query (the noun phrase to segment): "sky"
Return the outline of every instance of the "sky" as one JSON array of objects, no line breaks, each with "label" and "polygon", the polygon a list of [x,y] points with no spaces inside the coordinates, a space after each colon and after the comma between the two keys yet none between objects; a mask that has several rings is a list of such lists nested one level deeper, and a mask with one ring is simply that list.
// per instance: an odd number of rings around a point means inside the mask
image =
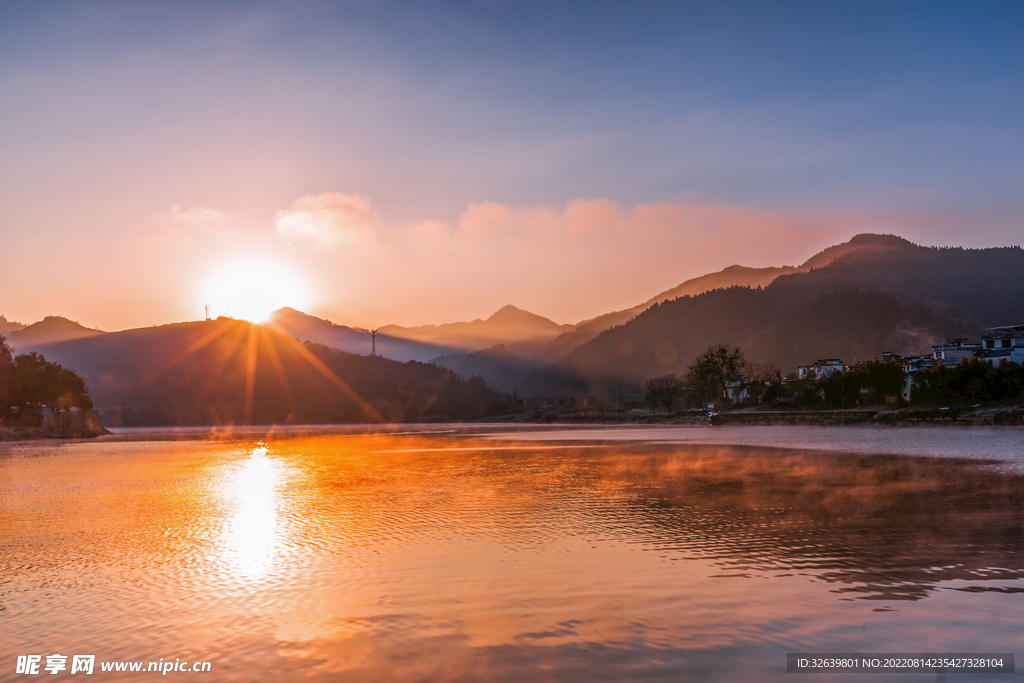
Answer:
[{"label": "sky", "polygon": [[981,247],[1020,244],[1024,217],[1024,3],[604,2],[104,3],[42,2],[0,4],[0,315],[26,323],[57,314],[106,331],[203,318],[206,303],[218,314],[242,315],[246,304],[289,305],[336,322],[364,327],[429,324],[484,318],[508,303],[566,324],[632,306],[690,278],[737,263],[750,266],[793,265],[860,232],[895,233],[921,244]]}]

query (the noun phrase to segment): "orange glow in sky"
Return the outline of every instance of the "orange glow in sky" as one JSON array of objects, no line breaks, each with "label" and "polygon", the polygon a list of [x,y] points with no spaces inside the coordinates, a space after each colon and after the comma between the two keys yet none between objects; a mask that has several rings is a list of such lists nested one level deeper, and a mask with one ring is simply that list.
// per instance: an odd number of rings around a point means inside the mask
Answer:
[{"label": "orange glow in sky", "polygon": [[[0,256],[0,315],[27,325],[54,314],[106,332],[203,318],[204,310],[257,321],[282,304],[351,327],[426,325],[486,318],[509,303],[564,325],[635,306],[685,281],[737,264],[753,267],[794,265],[861,232],[889,233],[929,246],[991,247],[1019,244],[1024,211],[1022,97],[1024,16],[1018,3],[998,3],[980,11],[898,4],[870,22],[853,3],[781,10],[758,3],[658,3],[639,13],[627,2],[588,7],[575,3],[390,3],[198,3],[194,4],[10,3],[0,4]],[[261,264],[244,262],[245,254],[261,254]]]},{"label": "orange glow in sky", "polygon": [[267,260],[255,258],[235,261],[220,268],[209,281],[205,291],[205,302],[211,306],[210,313],[214,316],[225,315],[258,323],[267,320],[272,312],[285,306],[302,309],[308,302],[304,284],[295,275],[282,266]]}]

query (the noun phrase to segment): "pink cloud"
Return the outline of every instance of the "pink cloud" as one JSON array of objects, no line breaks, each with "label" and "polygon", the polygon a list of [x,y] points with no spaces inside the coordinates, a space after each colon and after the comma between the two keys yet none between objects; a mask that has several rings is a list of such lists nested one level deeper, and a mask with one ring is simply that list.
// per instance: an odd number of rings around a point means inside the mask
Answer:
[{"label": "pink cloud", "polygon": [[296,200],[288,209],[277,211],[275,215],[277,234],[289,240],[310,242],[319,247],[362,244],[372,241],[382,222],[366,196],[329,192],[317,195],[306,195]]},{"label": "pink cloud", "polygon": [[724,206],[701,202],[662,202],[625,205],[608,198],[572,200],[563,205],[512,206],[492,201],[472,203],[452,222],[437,218],[395,225],[378,217],[367,198],[336,193],[303,197],[278,215],[277,234],[306,242],[336,244],[355,235],[370,236],[374,248],[334,252],[327,260],[310,251],[294,252],[322,293],[322,314],[357,325],[439,323],[485,317],[509,302],[561,322],[577,322],[609,311],[629,308],[691,278],[736,264],[757,267],[799,264],[817,252],[861,232],[889,232],[930,244],[920,236],[950,218],[945,215],[867,210],[772,211],[740,206]]},{"label": "pink cloud", "polygon": [[559,239],[563,237],[614,237],[635,236],[658,240],[703,240],[729,236],[767,239],[777,243],[782,236],[795,237],[834,231],[896,229],[918,223],[917,214],[894,212],[860,211],[766,211],[742,207],[723,207],[699,202],[640,204],[628,208],[606,197],[597,200],[575,199],[562,208],[544,205],[512,207],[493,202],[472,203],[459,218],[459,235],[472,238],[498,238]]},{"label": "pink cloud", "polygon": [[[441,220],[424,221],[404,233],[394,231],[379,259],[365,259],[349,267],[378,274],[391,271],[391,278],[377,278],[374,289],[362,294],[381,297],[381,306],[391,308],[390,315],[378,308],[374,314],[409,324],[480,317],[511,301],[562,322],[574,322],[600,313],[632,306],[690,278],[737,264],[755,267],[798,264],[827,246],[847,240],[859,232],[890,232],[909,236],[930,218],[916,213],[857,210],[800,211],[773,211],[696,202],[661,202],[628,206],[607,198],[573,200],[564,205],[511,206],[491,201],[470,204],[452,226]],[[404,314],[396,308],[399,304],[411,311]]]}]

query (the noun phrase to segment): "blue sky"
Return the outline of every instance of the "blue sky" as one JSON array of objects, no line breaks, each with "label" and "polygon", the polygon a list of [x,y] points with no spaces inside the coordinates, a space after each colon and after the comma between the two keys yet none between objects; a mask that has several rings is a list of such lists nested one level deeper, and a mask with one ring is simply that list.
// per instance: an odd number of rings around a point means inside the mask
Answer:
[{"label": "blue sky", "polygon": [[[352,291],[348,298],[318,297],[320,310],[357,322],[382,305],[329,272],[369,262],[366,254],[310,254],[273,244],[275,217],[302,196],[341,193],[371,200],[376,230],[398,245],[407,230],[428,220],[446,223],[456,233],[467,208],[486,201],[524,210],[606,198],[623,206],[696,203],[774,213],[859,212],[920,243],[980,246],[1018,242],[1024,210],[1024,4],[1006,3],[305,3],[41,3],[0,5],[0,150],[0,232],[28,256],[24,265],[0,276],[0,293],[12,316],[30,317],[53,312],[54,291],[20,295],[21,284],[55,266],[43,246],[59,239],[93,260],[116,244],[117,258],[144,262],[167,226],[151,219],[174,206],[232,216],[236,251],[287,254],[291,267],[310,273],[312,289]],[[650,275],[625,265],[621,298],[548,306],[561,323],[643,300],[660,288],[736,261],[757,265],[799,261],[848,233],[825,220],[822,229],[804,228],[799,241],[776,240],[779,250],[740,246],[724,227],[719,243],[702,242],[702,257]],[[166,252],[145,271],[198,279],[233,249],[214,238],[190,235],[203,261],[182,263]],[[153,284],[153,316],[186,316],[193,305],[186,285]],[[436,318],[478,317],[510,300],[498,286],[485,298],[428,310]],[[522,272],[530,244],[478,253],[502,272]],[[119,283],[80,266],[79,280],[96,280],[95,297],[113,297]],[[404,255],[384,249],[374,267],[406,270]],[[579,280],[600,257],[587,253],[580,257],[567,276]],[[119,320],[97,314],[95,325],[145,323],[141,312]],[[426,322],[393,307],[387,322]],[[455,280],[422,296],[451,299]],[[688,225],[673,227],[680,249],[687,245]],[[540,291],[517,304],[528,307],[544,300]],[[142,297],[123,303],[123,310],[140,311]]]}]

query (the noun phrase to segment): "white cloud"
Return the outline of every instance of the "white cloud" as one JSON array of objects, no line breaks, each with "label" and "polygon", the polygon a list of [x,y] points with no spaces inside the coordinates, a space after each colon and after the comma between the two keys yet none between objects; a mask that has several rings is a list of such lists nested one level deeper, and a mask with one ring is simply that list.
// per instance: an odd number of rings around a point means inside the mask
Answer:
[{"label": "white cloud", "polygon": [[288,209],[276,211],[276,233],[289,240],[310,242],[321,248],[366,244],[373,241],[381,222],[368,197],[333,192],[316,195],[307,195],[297,199]]},{"label": "white cloud", "polygon": [[161,215],[179,225],[193,227],[209,227],[213,228],[220,227],[237,222],[241,217],[236,215],[205,207],[196,207],[183,209],[178,205],[172,205]]},{"label": "white cloud", "polygon": [[197,242],[202,243],[220,242],[237,239],[241,231],[242,216],[206,207],[183,208],[176,204],[148,217],[149,222],[162,227],[156,238],[172,248],[180,249],[193,247]]}]

